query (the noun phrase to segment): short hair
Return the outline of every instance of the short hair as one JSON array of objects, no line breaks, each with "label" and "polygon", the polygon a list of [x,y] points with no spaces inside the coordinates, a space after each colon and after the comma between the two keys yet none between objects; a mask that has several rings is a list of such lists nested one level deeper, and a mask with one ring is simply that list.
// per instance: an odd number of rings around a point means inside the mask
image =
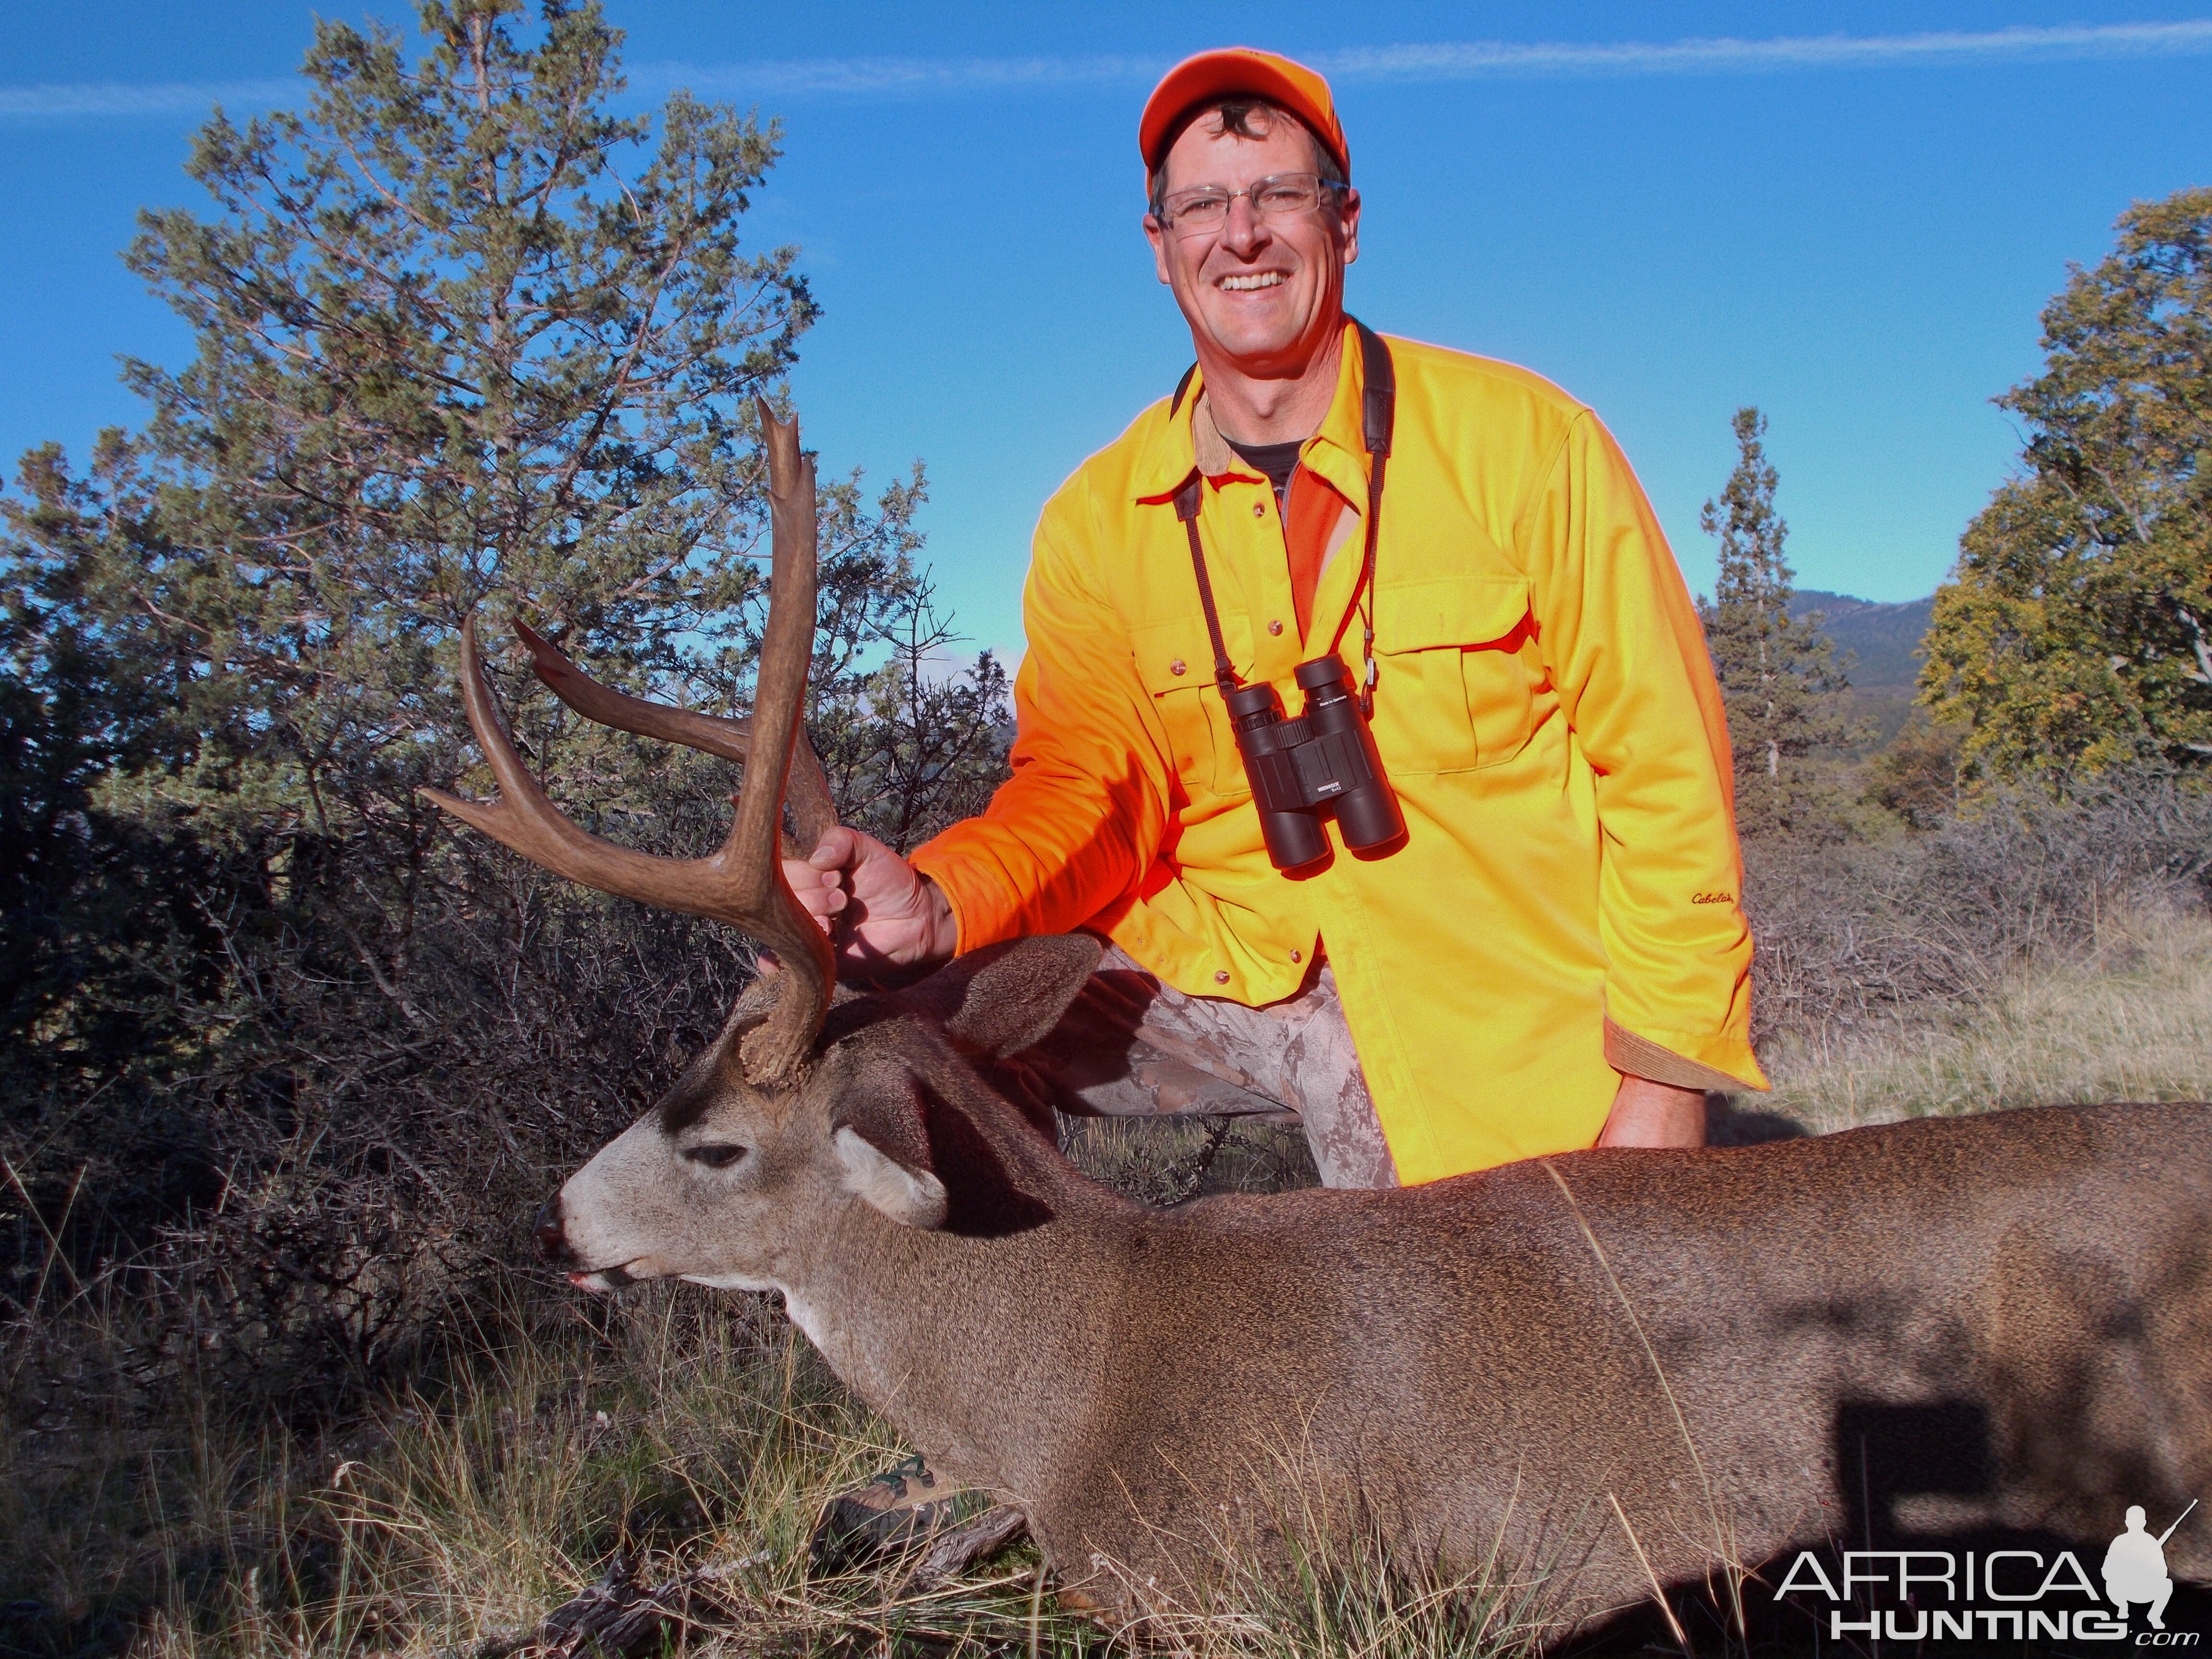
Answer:
[{"label": "short hair", "polygon": [[1241,94],[1214,99],[1195,105],[1172,125],[1161,148],[1159,163],[1149,172],[1147,183],[1149,211],[1158,218],[1164,210],[1167,153],[1190,126],[1208,115],[1219,114],[1223,132],[1255,140],[1266,136],[1252,130],[1249,122],[1257,114],[1271,125],[1279,120],[1293,123],[1308,136],[1315,152],[1315,172],[1328,184],[1340,188],[1348,183],[1343,171],[1318,134],[1302,118],[1282,106],[1260,97]]}]

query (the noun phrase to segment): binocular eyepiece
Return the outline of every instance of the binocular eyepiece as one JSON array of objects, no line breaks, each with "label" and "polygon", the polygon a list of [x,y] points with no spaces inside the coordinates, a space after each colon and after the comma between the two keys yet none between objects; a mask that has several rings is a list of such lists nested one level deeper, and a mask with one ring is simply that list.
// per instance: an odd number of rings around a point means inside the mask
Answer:
[{"label": "binocular eyepiece", "polygon": [[1404,834],[1404,824],[1343,659],[1334,653],[1298,665],[1294,675],[1306,699],[1303,716],[1287,720],[1273,686],[1264,682],[1238,686],[1225,696],[1239,753],[1252,790],[1270,860],[1278,869],[1291,870],[1313,862],[1330,851],[1322,820],[1334,815],[1346,848],[1358,852],[1384,844]]}]

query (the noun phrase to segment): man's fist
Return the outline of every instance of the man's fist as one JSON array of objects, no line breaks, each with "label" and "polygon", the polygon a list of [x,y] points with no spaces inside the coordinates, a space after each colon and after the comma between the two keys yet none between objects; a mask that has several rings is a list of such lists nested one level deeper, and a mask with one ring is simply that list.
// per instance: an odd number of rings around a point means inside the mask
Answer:
[{"label": "man's fist", "polygon": [[836,940],[839,977],[862,981],[908,975],[951,959],[957,935],[949,904],[937,888],[884,843],[855,830],[839,825],[828,831],[805,860],[783,860],[784,877],[803,905]]}]

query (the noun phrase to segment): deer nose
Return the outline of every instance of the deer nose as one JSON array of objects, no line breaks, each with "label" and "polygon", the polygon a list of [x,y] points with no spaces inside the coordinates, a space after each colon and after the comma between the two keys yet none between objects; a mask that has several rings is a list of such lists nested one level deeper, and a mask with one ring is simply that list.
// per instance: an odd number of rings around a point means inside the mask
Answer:
[{"label": "deer nose", "polygon": [[566,1239],[560,1197],[558,1194],[543,1206],[536,1217],[533,1229],[541,1255],[549,1262],[557,1264],[565,1261],[570,1254]]}]

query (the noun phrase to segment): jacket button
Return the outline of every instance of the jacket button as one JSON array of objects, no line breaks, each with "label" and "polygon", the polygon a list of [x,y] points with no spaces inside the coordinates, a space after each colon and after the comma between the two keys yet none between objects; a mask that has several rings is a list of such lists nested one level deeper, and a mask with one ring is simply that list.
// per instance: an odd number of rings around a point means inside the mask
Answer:
[{"label": "jacket button", "polygon": [[1294,964],[1302,962],[1302,952],[1299,949],[1294,948],[1289,951],[1289,959]]},{"label": "jacket button", "polygon": [[1268,633],[1272,635],[1280,635],[1284,630],[1284,624],[1279,618],[1269,622],[1267,625]]},{"label": "jacket button", "polygon": [[1263,502],[1255,502],[1253,507],[1252,511],[1254,518],[1261,518],[1265,516],[1265,507]]},{"label": "jacket button", "polygon": [[1187,665],[1184,660],[1178,659],[1171,661],[1169,666],[1171,674],[1180,678],[1187,672]]},{"label": "jacket button", "polygon": [[1228,971],[1224,969],[1216,971],[1213,976],[1216,982],[1221,984],[1225,984],[1229,982],[1231,976]]}]

